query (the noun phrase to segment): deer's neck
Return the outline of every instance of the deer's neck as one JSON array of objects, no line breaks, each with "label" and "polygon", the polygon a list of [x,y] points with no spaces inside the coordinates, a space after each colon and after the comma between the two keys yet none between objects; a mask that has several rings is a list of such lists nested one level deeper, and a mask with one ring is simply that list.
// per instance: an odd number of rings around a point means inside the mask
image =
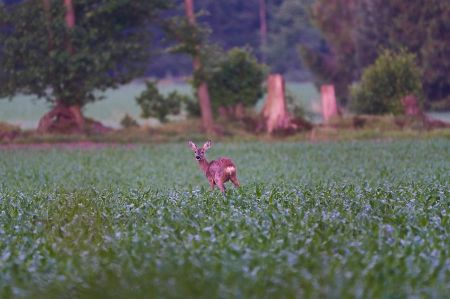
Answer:
[{"label": "deer's neck", "polygon": [[201,159],[203,160],[199,160],[198,163],[201,170],[202,170],[206,175],[209,168],[209,164],[211,164],[205,159]]}]

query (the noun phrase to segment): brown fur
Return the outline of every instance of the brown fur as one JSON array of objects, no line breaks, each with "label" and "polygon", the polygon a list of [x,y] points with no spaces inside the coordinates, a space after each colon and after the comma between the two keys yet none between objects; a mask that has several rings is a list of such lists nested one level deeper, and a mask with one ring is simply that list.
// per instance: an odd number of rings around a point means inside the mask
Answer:
[{"label": "brown fur", "polygon": [[231,181],[235,187],[241,186],[237,177],[237,168],[233,161],[229,158],[225,157],[221,157],[216,160],[209,162],[206,160],[205,153],[211,146],[211,141],[206,142],[201,148],[198,148],[193,142],[189,141],[188,143],[190,147],[194,152],[194,155],[198,162],[200,168],[203,172],[208,180],[212,191],[216,185],[220,189],[222,193],[225,193],[225,189],[224,182]]}]

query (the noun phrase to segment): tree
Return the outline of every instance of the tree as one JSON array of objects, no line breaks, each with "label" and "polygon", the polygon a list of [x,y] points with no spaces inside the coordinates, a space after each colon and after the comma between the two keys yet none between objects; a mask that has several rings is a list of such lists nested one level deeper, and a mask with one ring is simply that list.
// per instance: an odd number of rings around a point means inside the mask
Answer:
[{"label": "tree", "polygon": [[261,43],[259,5],[261,0],[255,1],[229,0],[225,1],[209,0],[196,1],[198,10],[205,12],[199,20],[200,25],[208,25],[214,34],[209,37],[211,42],[219,45],[226,50],[236,47],[241,47],[246,46],[252,48],[259,58],[259,48]]},{"label": "tree", "polygon": [[287,74],[295,75],[296,78],[309,78],[309,74],[305,73],[305,68],[298,56],[298,46],[301,45],[309,48],[315,52],[319,51],[322,43],[319,32],[313,25],[309,14],[309,10],[313,0],[302,1],[294,0],[284,0],[277,6],[272,6],[271,19],[268,30],[268,38],[267,47],[264,48],[267,63],[271,66],[272,71]]},{"label": "tree", "polygon": [[399,114],[403,112],[402,100],[408,96],[412,96],[421,100],[423,96],[423,90],[420,75],[420,71],[415,62],[416,58],[413,54],[402,51],[395,53],[386,49],[377,59],[374,64],[366,68],[363,72],[361,82],[350,90],[352,97],[350,105],[355,112],[369,114],[381,114],[390,113]]},{"label": "tree", "polygon": [[[260,31],[259,29],[260,37],[260,49],[262,49],[263,53],[264,53],[264,51],[267,47],[267,40],[268,42],[267,34],[268,30],[267,29],[267,15],[266,0],[259,0],[259,17]],[[263,61],[265,61],[265,55],[263,54]]]},{"label": "tree", "polygon": [[447,101],[450,108],[450,78],[447,73],[450,66],[450,26],[450,2],[437,0],[337,0],[328,1],[322,0],[316,0],[312,7],[312,17],[316,25],[320,30],[329,49],[326,53],[318,53],[307,48],[302,48],[302,58],[313,73],[318,83],[333,82],[336,86],[336,91],[343,104],[348,96],[348,86],[360,77],[364,68],[373,63],[383,49],[397,50],[404,49],[416,55],[418,65],[422,73],[422,79],[427,100],[432,103],[442,100]]},{"label": "tree", "polygon": [[81,0],[74,2],[70,1],[30,0],[10,5],[0,4],[1,24],[0,36],[2,43],[0,49],[0,66],[2,70],[0,86],[0,93],[12,96],[19,92],[44,98],[52,104],[52,110],[41,119],[41,127],[47,130],[56,129],[69,125],[74,131],[84,131],[81,109],[85,104],[101,99],[96,91],[114,88],[142,75],[145,70],[145,65],[149,58],[151,35],[146,29],[148,24],[153,21],[161,10],[168,7],[164,0]]},{"label": "tree", "polygon": [[[201,113],[203,128],[207,133],[214,133],[214,124],[213,120],[208,87],[206,80],[199,80],[197,90],[197,94],[199,102]],[[201,74],[203,70],[203,67],[201,59],[201,52],[202,42],[197,42],[197,44],[192,44],[193,56],[193,63],[194,71]],[[191,27],[196,27],[196,20],[194,12],[193,4],[193,0],[185,0],[185,11],[188,22]]]},{"label": "tree", "polygon": [[348,88],[349,84],[357,79],[359,74],[358,62],[355,55],[354,29],[356,16],[357,0],[316,0],[311,7],[311,17],[314,24],[321,32],[323,37],[327,43],[328,48],[324,51],[318,52],[307,46],[301,46],[301,54],[302,60],[308,68],[312,71],[317,85],[328,84],[335,84],[336,94],[340,103],[344,106],[348,99]]},{"label": "tree", "polygon": [[233,48],[220,58],[213,62],[210,73],[207,77],[208,84],[211,90],[212,104],[214,111],[221,107],[236,112],[239,107],[250,107],[255,105],[258,100],[262,97],[263,93],[262,85],[266,71],[266,66],[258,63],[256,59],[248,49],[237,48]]},{"label": "tree", "polygon": [[294,119],[288,110],[288,104],[286,101],[285,83],[281,74],[270,74],[267,80],[267,85],[268,91],[265,103],[261,112],[262,120],[260,127],[264,128],[269,134],[278,133],[286,133],[293,132],[300,129],[307,128],[308,124],[301,119]]},{"label": "tree", "polygon": [[163,123],[167,121],[167,117],[169,114],[176,115],[180,113],[181,108],[181,104],[189,101],[189,96],[182,95],[174,91],[165,96],[160,93],[157,87],[157,83],[149,80],[146,84],[146,88],[136,99],[137,103],[141,108],[141,116],[145,118],[152,117],[158,118],[159,121]]}]

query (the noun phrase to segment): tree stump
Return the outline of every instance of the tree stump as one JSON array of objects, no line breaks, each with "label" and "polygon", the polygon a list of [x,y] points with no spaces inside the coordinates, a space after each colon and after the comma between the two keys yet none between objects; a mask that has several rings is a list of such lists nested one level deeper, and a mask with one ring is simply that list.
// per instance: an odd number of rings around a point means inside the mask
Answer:
[{"label": "tree stump", "polygon": [[323,122],[325,123],[329,123],[330,119],[334,117],[338,116],[338,109],[336,101],[334,85],[322,85],[321,88],[321,96],[322,110]]},{"label": "tree stump", "polygon": [[404,114],[408,119],[411,124],[411,120],[421,122],[423,126],[427,129],[442,128],[446,128],[450,127],[450,124],[444,121],[431,118],[431,117],[426,115],[422,109],[416,96],[412,95],[408,95],[401,99],[401,103],[404,109]]},{"label": "tree stump", "polygon": [[291,119],[288,113],[287,108],[285,97],[285,84],[282,75],[278,74],[273,74],[268,77],[267,86],[268,84],[268,93],[266,101],[264,106],[262,110],[262,114],[265,124],[266,131],[269,133],[273,133],[275,131],[282,130],[291,129],[292,125],[291,123]]},{"label": "tree stump", "polygon": [[413,95],[408,95],[401,99],[401,104],[403,105],[404,109],[404,114],[407,116],[421,117],[423,116],[423,112],[418,102],[417,98]]}]

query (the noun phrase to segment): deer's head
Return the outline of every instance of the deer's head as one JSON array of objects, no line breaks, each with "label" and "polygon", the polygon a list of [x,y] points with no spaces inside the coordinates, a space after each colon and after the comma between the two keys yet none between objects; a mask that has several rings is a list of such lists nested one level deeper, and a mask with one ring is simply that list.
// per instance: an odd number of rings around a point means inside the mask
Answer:
[{"label": "deer's head", "polygon": [[189,147],[193,150],[194,154],[194,156],[196,159],[196,160],[200,161],[205,159],[205,152],[210,148],[212,144],[211,141],[206,141],[202,147],[197,147],[192,141],[188,141],[188,143]]}]

